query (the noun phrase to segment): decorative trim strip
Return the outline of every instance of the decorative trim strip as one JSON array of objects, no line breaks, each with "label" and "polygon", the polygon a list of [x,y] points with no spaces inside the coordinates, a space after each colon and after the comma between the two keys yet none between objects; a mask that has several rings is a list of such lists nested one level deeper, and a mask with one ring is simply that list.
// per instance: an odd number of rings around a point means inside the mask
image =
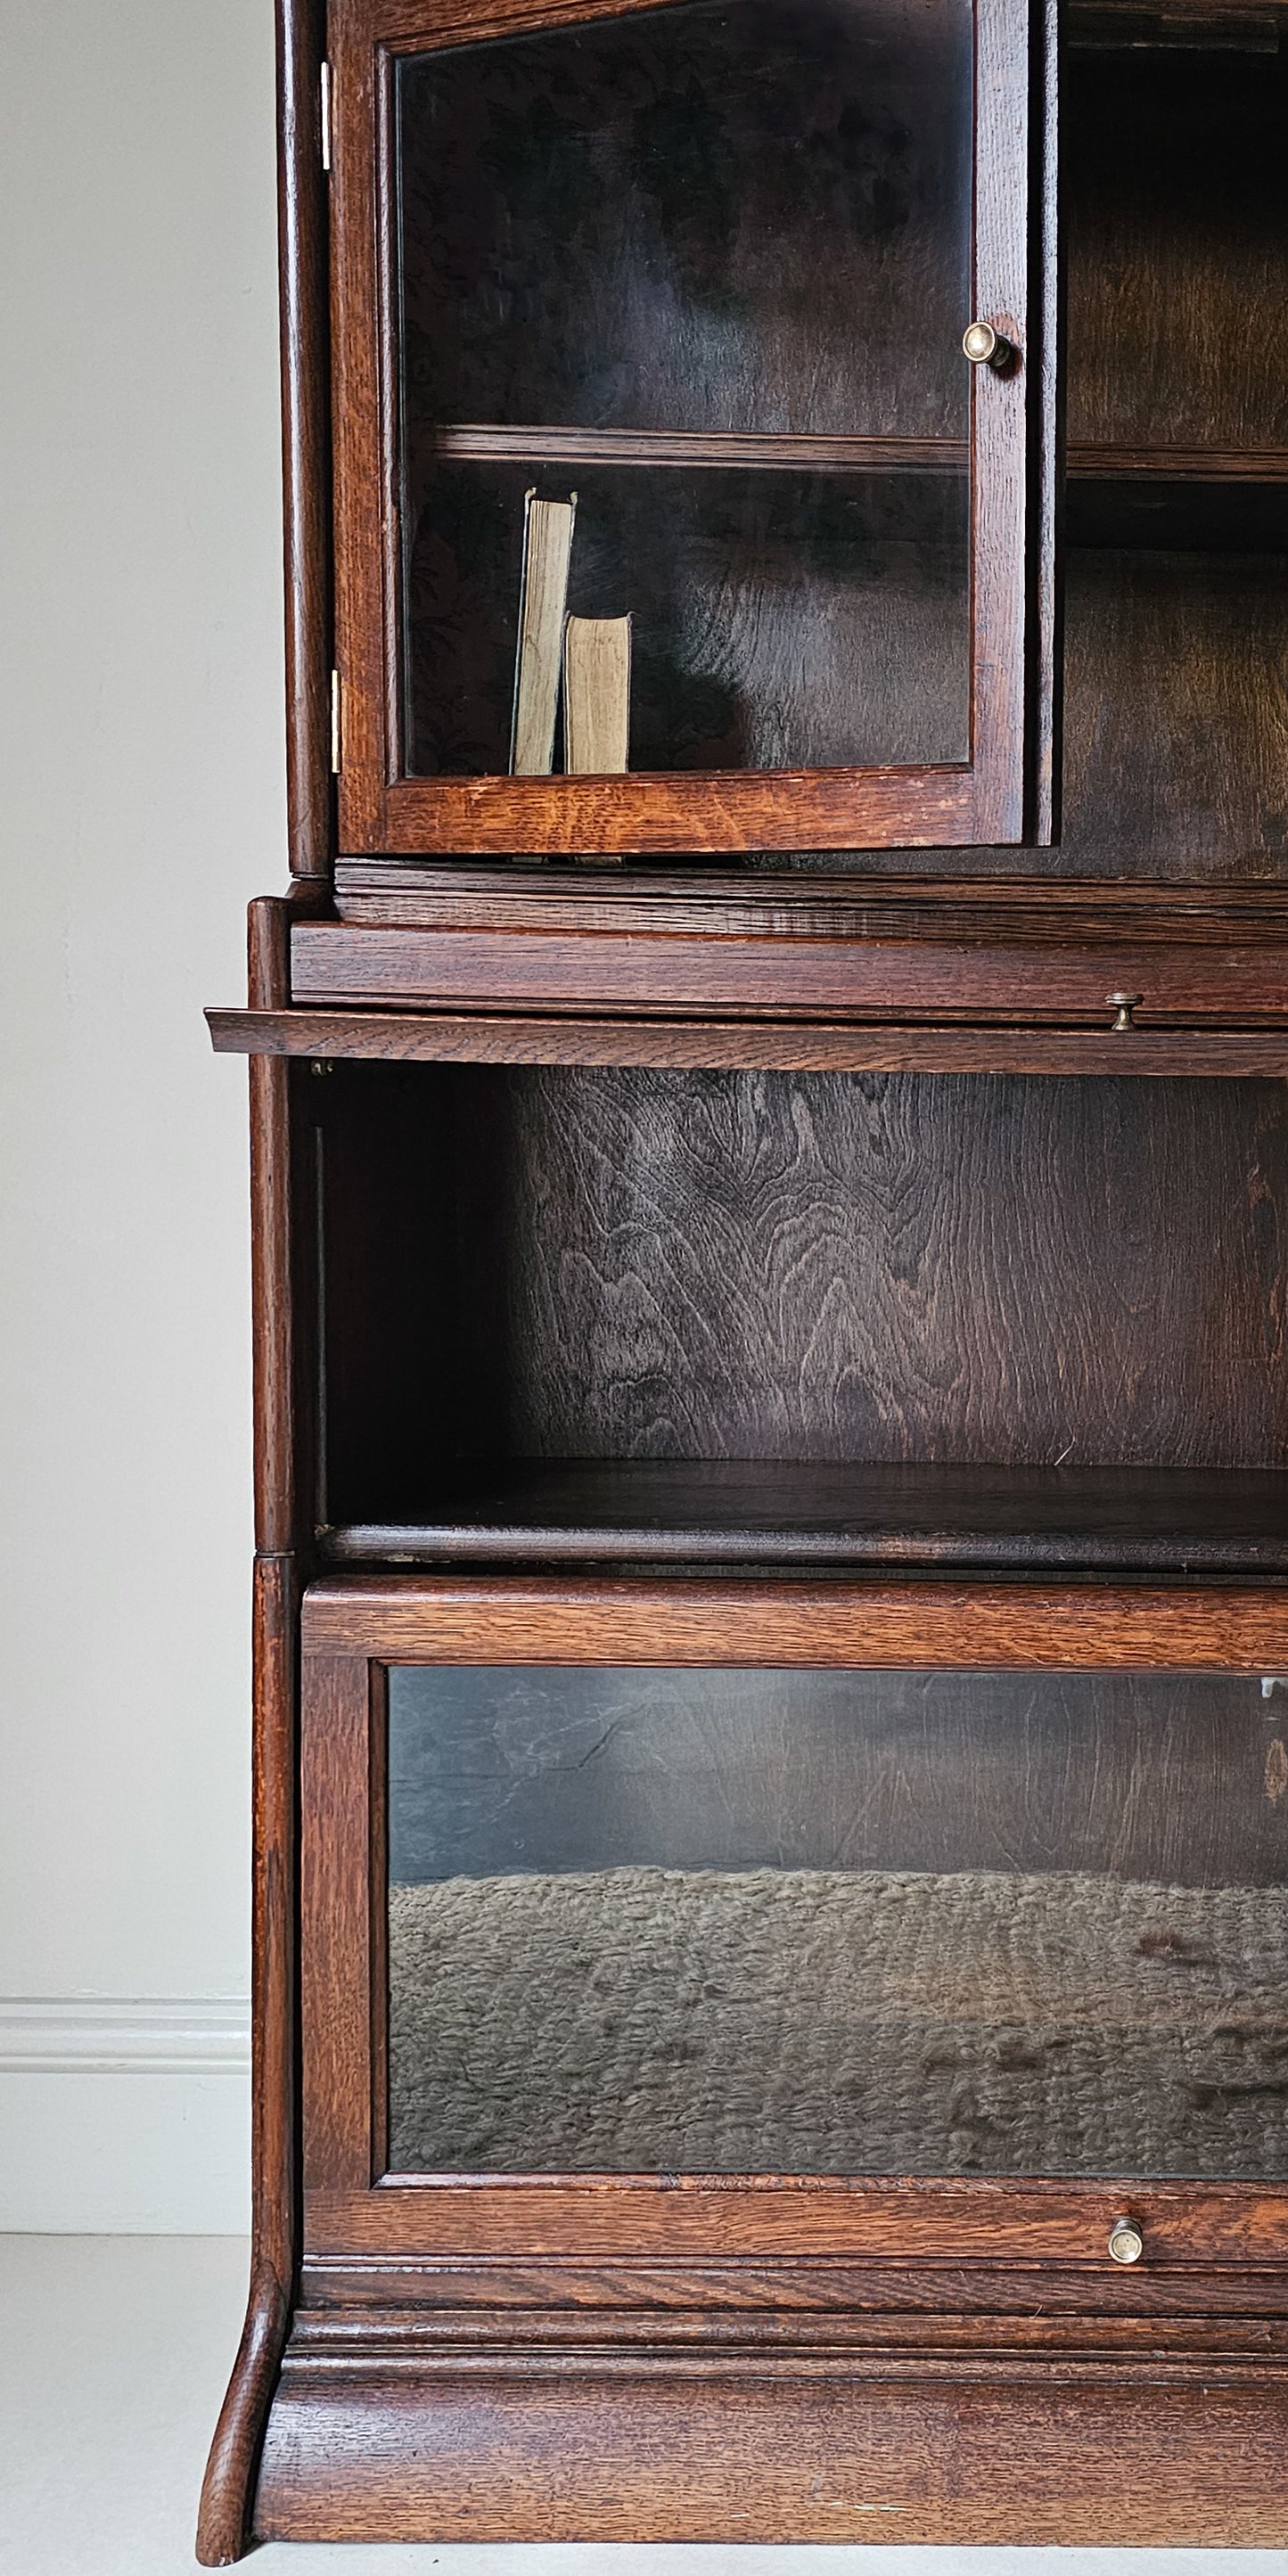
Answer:
[{"label": "decorative trim strip", "polygon": [[0,2073],[157,2073],[209,2068],[244,2070],[250,2062],[249,2003],[244,1998],[218,1996],[166,1998],[44,1998],[0,1997]]}]

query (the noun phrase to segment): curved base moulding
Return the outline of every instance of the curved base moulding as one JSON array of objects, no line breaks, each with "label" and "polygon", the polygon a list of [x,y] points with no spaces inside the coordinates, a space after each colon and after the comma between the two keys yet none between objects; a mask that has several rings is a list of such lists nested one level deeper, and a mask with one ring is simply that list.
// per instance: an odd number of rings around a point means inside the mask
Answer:
[{"label": "curved base moulding", "polygon": [[260,2444],[290,2321],[289,2298],[269,2266],[259,2262],[253,2271],[242,2338],[212,2444],[202,2489],[196,2545],[197,2563],[211,2568],[233,2564],[244,2555],[250,2541],[250,2510]]},{"label": "curved base moulding", "polygon": [[1126,2379],[1121,2361],[921,2360],[854,2369],[832,2356],[581,2357],[537,2353],[433,2364],[385,2352],[382,2358],[288,2357],[269,2421],[253,2524],[258,2539],[316,2541],[907,2543],[1283,2546],[1288,2530],[1282,2470],[1288,2438],[1288,2369],[1207,2359],[1142,2364]]}]

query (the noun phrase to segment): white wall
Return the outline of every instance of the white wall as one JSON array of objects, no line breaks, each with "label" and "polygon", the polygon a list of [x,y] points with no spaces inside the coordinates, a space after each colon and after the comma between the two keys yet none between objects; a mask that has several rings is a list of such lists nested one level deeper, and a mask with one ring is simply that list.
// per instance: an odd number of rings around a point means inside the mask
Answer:
[{"label": "white wall", "polygon": [[0,411],[4,626],[0,790],[3,1243],[0,1354],[0,1999],[0,2093],[0,2225],[237,2228],[245,2217],[249,1424],[244,1067],[211,1057],[200,1006],[242,995],[245,899],[285,882],[271,0],[5,0],[0,36]]}]

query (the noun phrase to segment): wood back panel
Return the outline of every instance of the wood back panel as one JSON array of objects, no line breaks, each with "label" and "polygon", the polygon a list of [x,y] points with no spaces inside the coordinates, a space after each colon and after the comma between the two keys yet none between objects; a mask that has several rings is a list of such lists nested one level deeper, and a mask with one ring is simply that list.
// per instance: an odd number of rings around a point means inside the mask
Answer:
[{"label": "wood back panel", "polygon": [[1288,1129],[1281,1086],[360,1066],[337,1067],[326,1091],[329,1517],[333,1521],[424,1520],[438,1467],[461,1457],[799,1459],[1277,1466],[1288,1448],[1288,1384],[1283,1365]]}]

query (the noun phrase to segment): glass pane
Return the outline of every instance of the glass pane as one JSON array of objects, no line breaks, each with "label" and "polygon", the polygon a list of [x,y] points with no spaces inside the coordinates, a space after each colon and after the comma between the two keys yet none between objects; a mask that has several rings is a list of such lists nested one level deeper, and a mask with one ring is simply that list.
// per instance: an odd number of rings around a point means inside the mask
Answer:
[{"label": "glass pane", "polygon": [[1288,2175],[1287,1693],[1244,1677],[415,1668],[389,1675],[390,2161],[392,2170],[927,2172],[1279,2178]]},{"label": "glass pane", "polygon": [[[683,5],[401,60],[397,70],[404,710],[410,773],[494,774],[509,767],[520,652],[558,651],[563,618],[630,621],[630,768],[831,766],[967,759],[969,752],[969,372],[959,348],[970,283],[972,18],[965,0],[692,0]],[[534,625],[532,565],[553,529],[559,558]],[[524,769],[564,765],[568,688],[558,721]]]}]

